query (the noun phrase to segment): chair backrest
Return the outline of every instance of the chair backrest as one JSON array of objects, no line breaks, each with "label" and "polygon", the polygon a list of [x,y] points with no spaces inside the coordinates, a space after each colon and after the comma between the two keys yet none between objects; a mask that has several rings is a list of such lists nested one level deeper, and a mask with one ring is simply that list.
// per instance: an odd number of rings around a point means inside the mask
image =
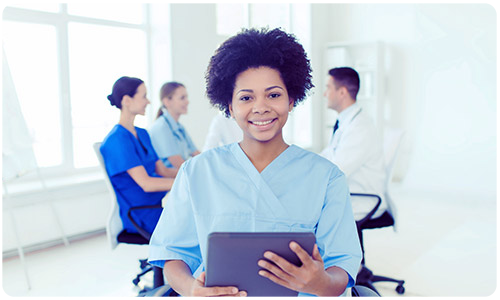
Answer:
[{"label": "chair backrest", "polygon": [[395,165],[401,148],[401,143],[405,133],[404,130],[395,128],[386,128],[384,132],[384,141],[383,145],[385,166],[386,170],[386,179],[385,198],[387,202],[389,210],[394,219],[395,224],[394,228],[396,229],[397,221],[397,210],[395,204],[393,203],[389,188],[393,178],[394,170]]},{"label": "chair backrest", "polygon": [[97,142],[93,144],[94,150],[99,161],[100,166],[104,174],[105,181],[108,189],[110,193],[111,205],[111,209],[107,220],[106,229],[108,241],[112,250],[117,247],[118,243],[117,236],[121,233],[123,229],[123,224],[119,212],[119,208],[115,192],[107,173],[102,155],[100,151],[101,142]]}]

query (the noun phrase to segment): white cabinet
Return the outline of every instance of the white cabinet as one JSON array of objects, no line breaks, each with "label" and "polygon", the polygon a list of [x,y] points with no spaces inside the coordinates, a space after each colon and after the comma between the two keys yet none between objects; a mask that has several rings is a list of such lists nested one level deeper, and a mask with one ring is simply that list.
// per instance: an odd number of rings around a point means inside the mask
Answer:
[{"label": "white cabinet", "polygon": [[[362,106],[364,110],[369,112],[378,128],[382,133],[384,117],[385,89],[385,61],[384,48],[382,42],[348,42],[344,43],[330,43],[326,45],[325,60],[324,81],[325,85],[328,77],[328,70],[337,67],[350,67],[354,69],[359,73],[360,79],[360,89],[357,98],[357,102]],[[337,117],[337,113],[330,109],[326,109],[324,117],[324,145],[327,145],[331,136],[333,126]]]}]

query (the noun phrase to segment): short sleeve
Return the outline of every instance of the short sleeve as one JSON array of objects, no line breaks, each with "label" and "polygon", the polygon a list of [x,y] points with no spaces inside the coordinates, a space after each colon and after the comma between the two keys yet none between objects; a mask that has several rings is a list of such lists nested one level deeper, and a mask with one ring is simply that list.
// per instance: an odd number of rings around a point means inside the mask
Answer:
[{"label": "short sleeve", "polygon": [[348,288],[354,285],[356,276],[361,262],[362,253],[350,201],[350,195],[345,175],[339,172],[334,170],[337,174],[330,177],[326,195],[325,203],[317,228],[316,235],[319,249],[325,264],[325,269],[334,266],[340,267],[348,273],[349,277]]},{"label": "short sleeve", "polygon": [[142,165],[141,159],[135,149],[136,147],[133,140],[125,135],[115,134],[104,142],[101,147],[100,150],[103,157],[106,169],[110,177],[127,171],[132,168]]},{"label": "short sleeve", "polygon": [[188,146],[190,156],[193,152],[194,152],[198,150],[194,144],[194,143],[191,138],[189,134],[185,130],[185,135],[187,144]]},{"label": "short sleeve", "polygon": [[175,155],[181,155],[182,152],[177,143],[177,140],[172,131],[166,123],[166,121],[161,117],[157,119],[149,130],[150,135],[152,144],[158,156],[163,159]]},{"label": "short sleeve", "polygon": [[161,216],[151,238],[149,248],[149,262],[155,265],[163,268],[165,261],[170,260],[182,260],[188,265],[193,274],[202,263],[202,259],[191,201],[188,178],[185,169],[184,163],[179,170],[179,171]]}]

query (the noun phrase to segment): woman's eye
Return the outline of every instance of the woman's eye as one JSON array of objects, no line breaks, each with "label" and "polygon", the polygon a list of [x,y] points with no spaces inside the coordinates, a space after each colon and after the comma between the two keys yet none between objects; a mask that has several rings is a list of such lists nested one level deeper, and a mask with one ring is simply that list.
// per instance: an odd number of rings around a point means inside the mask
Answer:
[{"label": "woman's eye", "polygon": [[271,98],[277,98],[281,96],[281,94],[277,93],[272,93],[268,96]]},{"label": "woman's eye", "polygon": [[246,101],[250,100],[250,96],[243,96],[241,97],[240,98],[241,101]]}]

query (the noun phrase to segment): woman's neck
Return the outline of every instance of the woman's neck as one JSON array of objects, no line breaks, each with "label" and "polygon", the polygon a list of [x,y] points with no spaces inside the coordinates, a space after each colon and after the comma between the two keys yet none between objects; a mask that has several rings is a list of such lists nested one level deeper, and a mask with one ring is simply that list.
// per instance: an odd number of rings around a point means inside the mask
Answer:
[{"label": "woman's neck", "polygon": [[170,111],[167,109],[167,110],[169,114],[175,121],[176,122],[178,123],[180,116],[180,114],[175,114]]},{"label": "woman's neck", "polygon": [[252,163],[255,166],[259,173],[263,171],[268,165],[284,151],[290,146],[285,143],[283,139],[277,139],[266,142],[262,142],[244,138],[240,145],[240,146]]},{"label": "woman's neck", "polygon": [[119,124],[125,128],[129,131],[135,136],[137,137],[137,135],[134,124],[135,116],[122,110],[120,117]]}]

